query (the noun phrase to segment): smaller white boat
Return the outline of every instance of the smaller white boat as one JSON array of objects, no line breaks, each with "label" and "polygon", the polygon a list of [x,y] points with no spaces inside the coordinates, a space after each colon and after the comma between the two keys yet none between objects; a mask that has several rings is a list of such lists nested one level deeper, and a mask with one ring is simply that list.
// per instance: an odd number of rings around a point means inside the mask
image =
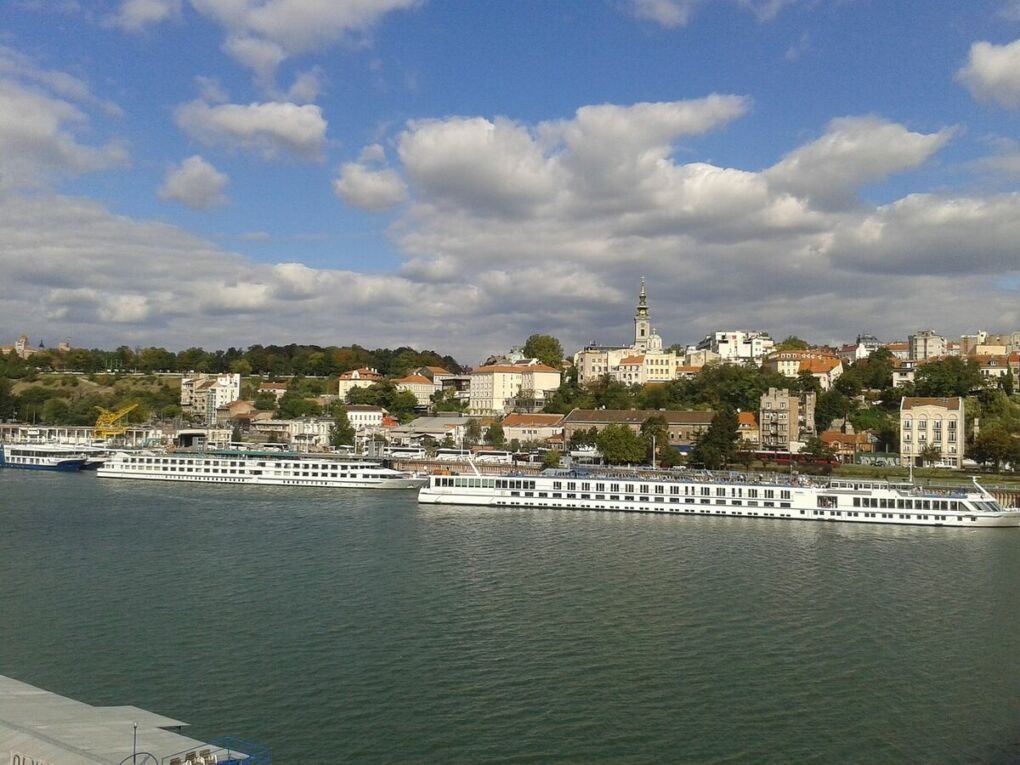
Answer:
[{"label": "smaller white boat", "polygon": [[86,466],[89,456],[85,448],[73,445],[61,444],[18,443],[2,443],[0,447],[0,467],[68,472],[77,472]]}]

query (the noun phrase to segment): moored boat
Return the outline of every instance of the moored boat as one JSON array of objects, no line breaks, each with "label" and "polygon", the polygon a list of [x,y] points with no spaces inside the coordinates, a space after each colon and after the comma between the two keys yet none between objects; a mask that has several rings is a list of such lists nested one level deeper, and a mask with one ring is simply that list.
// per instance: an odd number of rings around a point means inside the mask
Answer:
[{"label": "moored boat", "polygon": [[832,521],[877,524],[949,526],[961,528],[1020,526],[1020,509],[1005,509],[975,479],[973,489],[920,487],[883,481],[839,479],[824,481],[770,474],[750,476],[744,474],[670,473],[659,471],[609,472],[553,471],[537,475],[486,476],[482,475],[433,475],[419,493],[420,504],[454,504],[520,508],[541,508],[723,516],[785,520]]},{"label": "moored boat", "polygon": [[376,461],[301,455],[291,452],[251,449],[225,449],[219,450],[163,452],[118,452],[109,457],[97,470],[98,477],[111,478],[288,486],[308,486],[334,488],[411,489],[422,487],[426,478],[388,468]]},{"label": "moored boat", "polygon": [[86,464],[88,457],[84,450],[74,445],[31,443],[2,443],[0,447],[0,467],[68,472],[78,472]]}]

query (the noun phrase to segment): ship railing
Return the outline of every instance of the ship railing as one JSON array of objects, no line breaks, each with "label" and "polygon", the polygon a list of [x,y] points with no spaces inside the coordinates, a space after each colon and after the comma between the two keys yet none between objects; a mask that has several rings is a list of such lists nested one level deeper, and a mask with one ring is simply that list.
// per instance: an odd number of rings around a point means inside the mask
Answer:
[{"label": "ship railing", "polygon": [[161,765],[271,765],[271,754],[269,749],[263,745],[229,736],[213,739],[206,744],[162,757]]}]

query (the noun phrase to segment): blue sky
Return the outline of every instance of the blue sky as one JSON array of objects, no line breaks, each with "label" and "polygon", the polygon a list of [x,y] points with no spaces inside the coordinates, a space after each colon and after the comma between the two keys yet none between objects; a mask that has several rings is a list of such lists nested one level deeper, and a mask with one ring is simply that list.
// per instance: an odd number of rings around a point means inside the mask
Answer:
[{"label": "blue sky", "polygon": [[927,325],[947,333],[1020,330],[1020,195],[1020,3],[851,0],[600,0],[497,3],[424,0],[9,0],[0,11],[0,263],[6,274],[0,309],[3,334],[96,347],[155,344],[173,348],[295,342],[430,347],[472,363],[540,332],[555,334],[569,351],[588,341],[626,341],[640,275],[648,275],[653,321],[667,343],[689,343],[716,329],[762,329],[823,342],[848,341],[863,332],[894,340]]}]

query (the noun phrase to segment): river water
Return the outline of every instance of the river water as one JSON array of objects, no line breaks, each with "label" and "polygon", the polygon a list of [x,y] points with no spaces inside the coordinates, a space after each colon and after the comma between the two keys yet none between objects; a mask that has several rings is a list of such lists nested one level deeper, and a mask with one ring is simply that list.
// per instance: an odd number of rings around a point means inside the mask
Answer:
[{"label": "river water", "polygon": [[0,673],[96,705],[132,704],[190,722],[197,738],[229,734],[268,745],[278,763],[1018,763],[1020,753],[1020,529],[883,528],[764,520],[418,506],[414,493],[185,485],[0,470]]}]

